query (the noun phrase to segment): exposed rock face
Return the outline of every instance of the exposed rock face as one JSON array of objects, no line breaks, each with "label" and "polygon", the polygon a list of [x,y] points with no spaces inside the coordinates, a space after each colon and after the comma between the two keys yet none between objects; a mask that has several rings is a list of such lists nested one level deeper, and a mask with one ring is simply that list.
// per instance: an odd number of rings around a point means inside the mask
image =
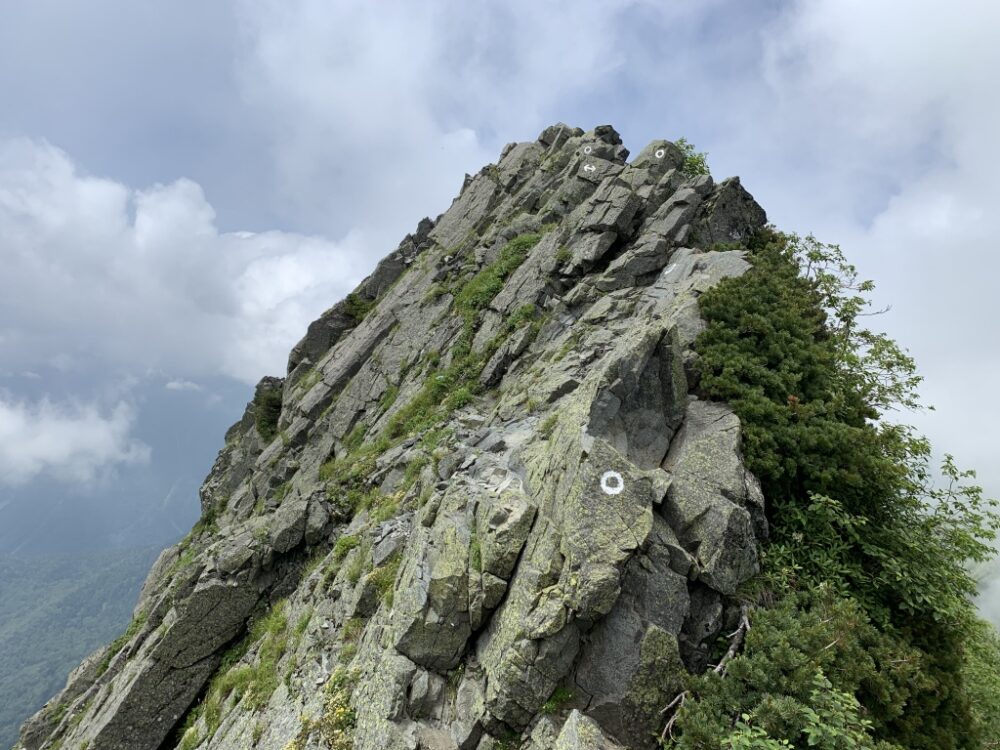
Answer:
[{"label": "exposed rock face", "polygon": [[282,395],[273,440],[262,439],[256,402],[232,430],[202,490],[203,520],[184,542],[160,556],[146,583],[128,637],[92,656],[72,674],[66,689],[25,725],[19,747],[103,750],[262,748],[355,750],[652,749],[663,707],[677,692],[685,669],[704,669],[709,644],[738,611],[732,596],[758,569],[758,545],[767,532],[759,486],[738,455],[740,422],[724,404],[701,402],[691,393],[699,293],[749,267],[738,244],[764,223],[765,214],[735,178],[716,185],[710,177],[682,174],[683,155],[673,143],[656,140],[631,162],[618,134],[607,126],[588,132],[556,124],[531,143],[508,145],[499,162],[468,178],[451,208],[434,222],[425,219],[352,295],[326,312],[292,351],[285,380],[267,379],[259,390]]}]

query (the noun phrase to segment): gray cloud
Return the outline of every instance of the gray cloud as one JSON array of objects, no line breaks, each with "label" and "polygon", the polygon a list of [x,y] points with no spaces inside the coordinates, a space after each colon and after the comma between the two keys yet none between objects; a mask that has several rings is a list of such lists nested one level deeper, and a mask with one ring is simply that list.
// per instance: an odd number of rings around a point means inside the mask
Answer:
[{"label": "gray cloud", "polygon": [[280,232],[220,233],[214,225],[214,213],[197,184],[185,179],[136,191],[113,180],[81,175],[67,154],[44,142],[19,139],[0,142],[0,239],[6,256],[0,281],[0,355],[13,368],[44,364],[70,370],[99,366],[142,372],[152,368],[185,375],[224,374],[252,384],[265,372],[282,372],[288,349],[312,319],[359,280],[368,269],[370,253],[360,231],[338,241]]},{"label": "gray cloud", "polygon": [[129,436],[134,419],[134,410],[122,401],[105,414],[94,404],[55,404],[46,399],[33,403],[11,400],[0,394],[0,484],[22,485],[44,473],[66,481],[89,483],[118,465],[141,464],[149,461],[149,447]]}]

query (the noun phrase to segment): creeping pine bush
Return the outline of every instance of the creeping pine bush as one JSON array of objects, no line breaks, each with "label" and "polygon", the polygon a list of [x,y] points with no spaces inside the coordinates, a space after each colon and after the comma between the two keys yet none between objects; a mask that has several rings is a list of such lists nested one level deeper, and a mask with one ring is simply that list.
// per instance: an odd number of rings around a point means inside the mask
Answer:
[{"label": "creeping pine bush", "polygon": [[729,403],[742,421],[745,464],[759,477],[767,500],[770,538],[764,553],[764,573],[755,584],[760,602],[778,601],[769,609],[757,606],[743,654],[729,664],[724,678],[713,675],[695,680],[666,742],[685,748],[837,748],[986,749],[996,724],[976,706],[1000,701],[1000,676],[982,666],[996,660],[996,641],[982,635],[994,631],[977,620],[971,601],[977,591],[967,564],[988,559],[998,523],[995,502],[984,499],[971,472],[961,471],[947,456],[939,473],[930,469],[930,445],[910,428],[883,417],[892,410],[919,407],[915,390],[920,382],[913,360],[892,340],[861,325],[872,283],[861,280],[837,247],[765,229],[748,243],[752,269],[742,277],[724,280],[698,300],[707,326],[697,341],[700,396]]}]

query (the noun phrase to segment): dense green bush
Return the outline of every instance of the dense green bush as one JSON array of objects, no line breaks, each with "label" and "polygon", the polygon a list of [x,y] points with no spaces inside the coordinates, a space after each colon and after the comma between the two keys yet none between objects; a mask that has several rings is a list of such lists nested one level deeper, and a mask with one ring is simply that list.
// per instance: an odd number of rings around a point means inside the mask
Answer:
[{"label": "dense green bush", "polygon": [[282,406],[282,390],[275,388],[262,389],[257,390],[254,399],[254,417],[256,430],[265,441],[271,441],[277,435],[277,428]]},{"label": "dense green bush", "polygon": [[684,161],[681,168],[683,174],[689,177],[709,174],[709,169],[707,163],[707,153],[696,151],[694,145],[688,142],[686,138],[681,137],[675,143],[681,150],[684,156]]},{"label": "dense green bush", "polygon": [[[948,457],[939,476],[929,468],[930,445],[909,428],[883,418],[891,409],[918,407],[916,388],[920,381],[911,358],[887,337],[862,327],[871,282],[860,281],[837,247],[765,229],[749,243],[752,268],[745,276],[723,281],[699,300],[708,327],[697,341],[700,396],[728,402],[742,419],[744,460],[761,481],[767,500],[771,534],[762,577],[756,583],[758,601],[772,601],[782,592],[793,591],[771,611],[759,607],[743,655],[730,664],[725,678],[701,679],[674,721],[675,734],[684,748],[753,747],[876,747],[884,741],[911,749],[984,748],[988,723],[971,701],[1000,700],[1000,679],[983,669],[969,671],[987,645],[971,604],[976,588],[966,564],[989,558],[997,522],[994,507]],[[839,625],[822,645],[808,633],[818,607],[835,612],[821,618]],[[775,654],[791,655],[792,663],[777,664]],[[769,618],[779,618],[781,627],[768,627]]]},{"label": "dense green bush", "polygon": [[345,299],[343,305],[343,312],[357,323],[360,323],[377,304],[377,300],[371,300],[363,297],[356,293],[352,292]]}]

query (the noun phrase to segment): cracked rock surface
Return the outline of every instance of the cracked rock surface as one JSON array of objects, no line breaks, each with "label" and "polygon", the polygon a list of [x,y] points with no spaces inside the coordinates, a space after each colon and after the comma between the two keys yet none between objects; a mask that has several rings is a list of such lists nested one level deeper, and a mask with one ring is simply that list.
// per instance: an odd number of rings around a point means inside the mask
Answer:
[{"label": "cracked rock surface", "polygon": [[582,130],[557,123],[532,142],[508,145],[498,162],[469,177],[446,213],[421,222],[353,293],[321,316],[292,350],[285,378],[264,378],[242,419],[232,427],[201,493],[203,519],[184,541],[162,554],[150,573],[126,637],[96,653],[71,674],[66,688],[24,726],[18,750],[184,750],[353,748],[357,750],[652,750],[663,707],[676,695],[686,670],[705,669],[708,646],[740,609],[733,595],[759,569],[758,550],[767,532],[760,487],[740,460],[740,421],[726,405],[697,399],[694,341],[703,327],[696,300],[705,290],[750,268],[740,244],[765,223],[765,214],[739,182],[683,173],[684,154],[669,141],[653,141],[632,160],[613,127]]}]

